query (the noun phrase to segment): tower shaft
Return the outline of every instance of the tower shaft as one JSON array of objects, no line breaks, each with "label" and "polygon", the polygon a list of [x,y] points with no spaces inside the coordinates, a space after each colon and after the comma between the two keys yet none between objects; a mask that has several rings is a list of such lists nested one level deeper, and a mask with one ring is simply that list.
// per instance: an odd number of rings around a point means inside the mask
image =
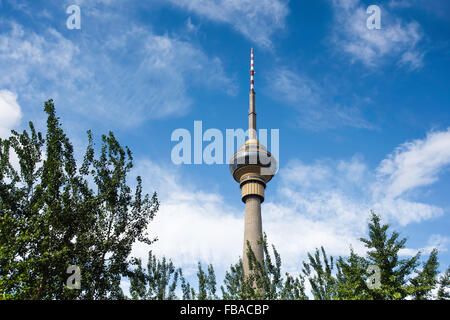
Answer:
[{"label": "tower shaft", "polygon": [[244,237],[243,260],[243,269],[244,275],[248,275],[250,272],[248,255],[247,254],[248,248],[247,243],[249,243],[257,261],[258,261],[262,264],[264,257],[263,248],[260,242],[262,238],[262,228],[261,205],[261,200],[259,196],[250,195],[246,198],[245,202]]}]

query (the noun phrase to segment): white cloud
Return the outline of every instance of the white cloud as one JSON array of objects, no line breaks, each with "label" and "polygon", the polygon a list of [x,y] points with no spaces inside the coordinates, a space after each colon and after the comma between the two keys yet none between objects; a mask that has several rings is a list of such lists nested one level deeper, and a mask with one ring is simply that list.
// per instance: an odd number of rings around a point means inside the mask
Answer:
[{"label": "white cloud", "polygon": [[395,215],[395,219],[402,225],[436,217],[444,213],[443,209],[434,205],[421,203],[410,199],[414,190],[415,191],[432,184],[438,180],[438,176],[442,171],[447,170],[450,164],[450,128],[444,131],[428,133],[425,139],[419,139],[400,145],[395,151],[382,161],[376,171],[377,179],[371,186],[376,210],[387,215]]},{"label": "white cloud", "polygon": [[74,89],[73,81],[83,77],[83,69],[78,66],[75,69],[73,58],[79,51],[78,47],[73,44],[54,29],[46,29],[43,35],[39,35],[32,31],[26,30],[20,25],[14,22],[10,22],[9,24],[1,23],[5,31],[0,34],[0,67],[2,70],[0,77],[0,87],[12,88],[20,94],[22,99],[32,96],[36,96],[41,97],[41,86],[46,87],[50,82],[53,87],[65,87],[68,89]]},{"label": "white cloud", "polygon": [[414,0],[391,0],[389,3],[389,7],[396,8],[402,8],[409,7],[413,6],[416,1]]},{"label": "white cloud", "polygon": [[190,18],[189,16],[186,22],[186,27],[188,31],[193,33],[197,33],[199,29],[199,26],[194,25],[191,20],[191,16]]},{"label": "white cloud", "polygon": [[19,124],[22,116],[21,108],[17,101],[17,95],[9,90],[0,90],[0,138],[5,138],[9,136],[12,129]]},{"label": "white cloud", "polygon": [[418,249],[404,248],[400,250],[399,254],[405,256],[413,256],[419,252],[423,254],[429,254],[431,253],[433,249],[437,249],[439,253],[448,251],[447,246],[447,245],[450,241],[450,238],[446,236],[443,236],[439,234],[432,234],[429,238],[427,242],[426,246]]},{"label": "white cloud", "polygon": [[267,83],[265,91],[269,93],[273,98],[292,107],[298,112],[297,125],[303,128],[314,131],[326,129],[332,129],[345,126],[368,129],[372,129],[374,126],[364,119],[360,109],[354,105],[352,107],[336,103],[328,90],[301,72],[296,72],[285,67],[279,67],[269,74],[266,80]]},{"label": "white cloud", "polygon": [[342,51],[350,57],[352,62],[359,61],[368,67],[375,68],[381,66],[387,61],[391,59],[395,61],[400,65],[406,66],[412,69],[418,69],[423,66],[424,52],[418,48],[418,43],[423,39],[423,33],[419,24],[415,21],[407,23],[399,18],[394,16],[387,10],[381,7],[381,29],[369,30],[366,25],[366,21],[369,16],[366,12],[367,8],[358,0],[333,0],[334,15],[335,19],[332,41],[339,51]]},{"label": "white cloud", "polygon": [[450,128],[445,131],[429,133],[424,140],[418,139],[401,145],[381,163],[377,170],[379,178],[383,185],[383,190],[388,198],[395,198],[414,188],[430,185],[438,180],[438,174],[450,164]]},{"label": "white cloud", "polygon": [[449,21],[449,17],[448,13],[450,8],[450,3],[446,0],[436,0],[432,1],[426,0],[391,0],[389,3],[389,7],[395,9],[407,9],[412,7],[416,7],[421,9],[433,14],[439,18]]},{"label": "white cloud", "polygon": [[285,25],[285,19],[289,12],[287,2],[279,0],[193,0],[189,1],[179,0],[170,0],[171,3],[188,10],[215,22],[230,24],[237,31],[252,41],[263,47],[271,47],[273,35],[279,30],[283,29]]}]

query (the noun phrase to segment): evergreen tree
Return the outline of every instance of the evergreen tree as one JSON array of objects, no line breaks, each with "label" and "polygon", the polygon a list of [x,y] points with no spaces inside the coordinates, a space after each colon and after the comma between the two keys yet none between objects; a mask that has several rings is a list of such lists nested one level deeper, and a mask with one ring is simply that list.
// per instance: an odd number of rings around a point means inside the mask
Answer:
[{"label": "evergreen tree", "polygon": [[450,300],[450,267],[448,267],[445,273],[441,277],[439,281],[439,288],[437,294],[437,299],[442,300]]},{"label": "evergreen tree", "polygon": [[394,231],[390,236],[387,232],[389,225],[387,224],[381,225],[380,221],[380,217],[372,212],[369,223],[369,239],[362,238],[360,239],[368,249],[367,253],[369,265],[374,265],[378,267],[381,273],[380,277],[381,287],[372,289],[369,292],[372,298],[379,300],[404,299],[413,292],[408,284],[409,277],[415,270],[418,265],[419,253],[412,257],[407,259],[399,259],[399,250],[405,247],[406,238],[399,239],[399,233]]},{"label": "evergreen tree", "polygon": [[437,277],[438,275],[438,269],[439,265],[438,260],[438,253],[437,249],[433,249],[427,261],[423,264],[423,268],[417,275],[417,276],[411,279],[412,295],[415,300],[426,300],[432,298],[432,291],[436,288],[438,281]]}]

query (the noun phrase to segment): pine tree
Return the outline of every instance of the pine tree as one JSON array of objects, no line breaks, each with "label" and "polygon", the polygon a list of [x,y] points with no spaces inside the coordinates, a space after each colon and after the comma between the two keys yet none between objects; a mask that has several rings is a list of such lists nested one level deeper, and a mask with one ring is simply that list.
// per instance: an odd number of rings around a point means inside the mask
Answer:
[{"label": "pine tree", "polygon": [[385,300],[404,299],[413,292],[407,284],[409,277],[415,270],[418,265],[419,253],[408,259],[399,259],[399,250],[405,247],[406,238],[399,239],[399,233],[394,231],[390,236],[387,232],[389,225],[387,224],[381,225],[380,221],[380,217],[372,212],[369,224],[369,239],[362,238],[360,239],[370,251],[367,252],[369,265],[374,265],[378,267],[381,273],[380,277],[381,287],[378,289],[375,288],[369,291],[372,298],[378,300]]},{"label": "pine tree", "polygon": [[441,277],[439,281],[439,288],[437,294],[437,299],[442,300],[450,300],[450,267],[448,267],[445,273]]},{"label": "pine tree", "polygon": [[437,249],[433,249],[430,255],[428,260],[423,264],[423,268],[417,275],[417,276],[411,279],[411,283],[412,295],[415,300],[425,300],[433,298],[432,296],[432,292],[436,287],[438,280],[437,281],[439,263],[438,260],[438,253]]}]

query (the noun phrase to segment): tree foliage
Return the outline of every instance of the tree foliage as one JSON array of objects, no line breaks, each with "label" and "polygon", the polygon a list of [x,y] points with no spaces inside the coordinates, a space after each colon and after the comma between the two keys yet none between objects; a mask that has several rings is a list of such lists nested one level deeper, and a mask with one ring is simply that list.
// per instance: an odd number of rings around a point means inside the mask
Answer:
[{"label": "tree foliage", "polygon": [[[89,144],[81,166],[77,166],[72,145],[56,115],[53,101],[49,100],[44,107],[47,117],[47,130],[45,137],[35,130],[33,123],[29,122],[29,130],[22,133],[12,131],[12,137],[0,140],[0,286],[0,294],[11,299],[69,299],[80,298],[91,299],[124,298],[119,282],[128,269],[128,258],[133,243],[138,240],[148,243],[154,241],[146,235],[147,226],[160,206],[155,192],[152,197],[143,194],[141,177],[137,178],[134,194],[126,179],[133,165],[131,150],[122,147],[111,132],[102,138],[100,153],[96,158],[91,132],[88,132]],[[70,290],[66,287],[67,267],[76,264],[81,270],[81,290]],[[19,159],[18,168],[13,167],[10,157],[13,151]]]},{"label": "tree foliage", "polygon": [[446,271],[442,276],[439,281],[439,286],[437,294],[437,299],[442,300],[450,300],[450,267],[448,267]]},{"label": "tree foliage", "polygon": [[273,259],[269,253],[266,234],[260,241],[263,248],[265,258],[263,262],[258,261],[249,243],[247,243],[247,253],[249,264],[249,274],[245,276],[243,272],[242,259],[236,264],[231,266],[229,271],[226,272],[224,284],[221,288],[224,299],[270,300],[281,299],[303,300],[307,298],[305,294],[304,280],[302,276],[295,277],[286,272],[283,278],[281,272],[281,258],[274,245],[272,247]]},{"label": "tree foliage", "polygon": [[175,292],[176,287],[179,280],[182,276],[181,269],[176,269],[170,259],[168,262],[164,256],[160,261],[150,251],[148,256],[147,271],[142,268],[142,263],[141,259],[133,258],[131,264],[137,268],[129,272],[128,276],[130,280],[130,292],[132,299],[147,300],[172,300],[177,298]]}]

